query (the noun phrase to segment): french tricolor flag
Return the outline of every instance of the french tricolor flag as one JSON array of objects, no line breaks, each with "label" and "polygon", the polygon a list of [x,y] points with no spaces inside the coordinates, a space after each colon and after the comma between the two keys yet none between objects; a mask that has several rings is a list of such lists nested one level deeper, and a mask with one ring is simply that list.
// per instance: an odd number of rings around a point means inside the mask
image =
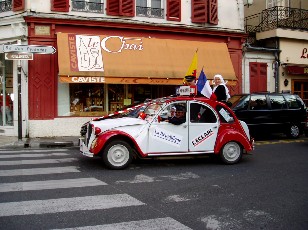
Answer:
[{"label": "french tricolor flag", "polygon": [[204,72],[202,67],[202,71],[200,73],[197,84],[197,89],[201,94],[210,99],[216,100],[216,98],[215,94],[213,94],[212,88],[210,86],[209,82],[206,77],[205,73]]}]

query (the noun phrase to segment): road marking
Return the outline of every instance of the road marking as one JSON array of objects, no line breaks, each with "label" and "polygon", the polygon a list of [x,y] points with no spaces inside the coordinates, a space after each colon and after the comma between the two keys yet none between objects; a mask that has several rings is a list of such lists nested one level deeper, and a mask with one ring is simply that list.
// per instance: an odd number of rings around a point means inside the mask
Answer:
[{"label": "road marking", "polygon": [[0,165],[2,166],[7,165],[21,165],[38,164],[47,164],[64,163],[68,163],[73,162],[79,160],[76,158],[64,158],[62,159],[50,159],[32,160],[27,160],[9,161],[0,161]]},{"label": "road marking", "polygon": [[4,155],[0,155],[0,158],[11,158],[9,159],[16,158],[30,158],[43,157],[60,156],[67,156],[70,154],[66,153],[61,153],[61,152],[59,153],[48,153],[38,154],[40,153],[36,154],[18,154]]},{"label": "road marking", "polygon": [[21,149],[23,150],[0,150],[0,153],[22,153],[20,152],[24,153],[26,152],[33,153],[38,152],[36,153],[51,152],[64,152],[69,150],[67,149],[35,149],[37,150],[33,149],[29,150]]},{"label": "road marking", "polygon": [[0,184],[0,192],[9,192],[20,191],[39,190],[53,189],[66,188],[70,188],[85,187],[94,186],[107,185],[107,184],[101,181],[94,178],[78,178],[76,179],[72,179],[54,180],[38,181],[24,182],[10,183],[6,183]]},{"label": "road marking", "polygon": [[28,201],[16,202],[0,203],[0,217],[6,216],[27,215],[37,214],[56,213],[85,210],[93,210],[108,209],[112,208],[134,206],[145,205],[144,203],[132,197],[127,194],[114,194],[112,195],[108,195],[90,196],[69,198],[65,198],[44,200],[32,200]]},{"label": "road marking", "polygon": [[112,230],[116,229],[121,230],[145,230],[143,229],[152,230],[164,229],[173,230],[190,230],[192,229],[188,227],[173,219],[169,217],[165,217],[167,218],[161,218],[144,220],[136,221],[125,222],[112,224],[101,225],[72,228],[66,228],[61,230]]},{"label": "road marking", "polygon": [[255,145],[261,145],[276,144],[282,144],[295,143],[293,142],[298,143],[302,143],[308,141],[304,139],[300,139],[302,140],[285,140],[269,141],[257,141],[256,140]]},{"label": "road marking", "polygon": [[7,170],[0,170],[0,176],[15,176],[34,175],[53,174],[67,173],[74,172],[81,172],[74,166],[70,166],[66,167],[60,167],[42,168],[23,169]]}]

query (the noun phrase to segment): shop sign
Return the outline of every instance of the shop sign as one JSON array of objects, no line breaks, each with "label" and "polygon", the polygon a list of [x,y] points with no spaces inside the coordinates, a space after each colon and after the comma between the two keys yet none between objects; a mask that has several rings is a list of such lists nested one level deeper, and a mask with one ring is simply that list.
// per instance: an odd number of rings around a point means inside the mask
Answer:
[{"label": "shop sign", "polygon": [[105,83],[105,77],[77,77],[65,76],[61,76],[60,78],[61,82],[72,83]]},{"label": "shop sign", "polygon": [[[100,36],[86,36],[82,35],[68,34],[68,42],[70,61],[70,69],[75,72],[82,71],[104,71],[104,67],[102,50],[108,53],[116,54],[124,52],[125,50],[136,51],[143,51],[143,43],[141,38],[128,38],[120,36],[107,36],[101,40]],[[110,46],[111,42],[118,45],[114,46],[114,45]]]},{"label": "shop sign", "polygon": [[6,53],[14,52],[23,53],[28,53],[45,54],[53,54],[57,51],[56,50],[54,47],[50,46],[31,45],[5,45],[4,43],[3,48],[3,52]]},{"label": "shop sign", "polygon": [[308,59],[308,49],[307,48],[303,48],[301,58],[307,59],[306,58]]},{"label": "shop sign", "polygon": [[8,60],[33,60],[33,53],[5,53],[5,59]]},{"label": "shop sign", "polygon": [[166,85],[168,84],[173,85],[178,85],[182,83],[182,79],[163,79],[159,78],[155,79],[143,78],[133,78],[113,77],[89,77],[83,76],[85,77],[77,76],[60,76],[59,78],[61,83],[107,83],[128,84],[145,84]]},{"label": "shop sign", "polygon": [[288,74],[297,75],[308,75],[308,67],[294,66],[287,66],[287,70]]}]

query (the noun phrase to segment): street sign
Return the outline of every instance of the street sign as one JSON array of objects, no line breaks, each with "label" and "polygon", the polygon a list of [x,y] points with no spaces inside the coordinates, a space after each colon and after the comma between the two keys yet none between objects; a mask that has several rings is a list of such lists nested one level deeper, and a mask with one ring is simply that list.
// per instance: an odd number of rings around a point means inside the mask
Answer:
[{"label": "street sign", "polygon": [[33,53],[15,53],[17,52],[13,53],[13,52],[11,53],[5,53],[5,59],[8,60],[33,60]]},{"label": "street sign", "polygon": [[27,53],[44,54],[53,54],[57,51],[56,50],[53,46],[49,46],[31,45],[5,45],[4,43],[3,48],[3,52],[6,53],[14,52],[21,53]]}]

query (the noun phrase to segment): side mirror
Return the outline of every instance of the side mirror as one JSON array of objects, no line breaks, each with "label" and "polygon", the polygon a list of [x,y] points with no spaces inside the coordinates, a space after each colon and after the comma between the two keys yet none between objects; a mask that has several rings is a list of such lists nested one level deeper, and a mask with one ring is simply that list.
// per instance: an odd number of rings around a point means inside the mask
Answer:
[{"label": "side mirror", "polygon": [[161,116],[158,116],[157,119],[157,120],[159,124],[162,120]]},{"label": "side mirror", "polygon": [[142,120],[145,120],[146,116],[147,115],[143,112],[141,112],[140,111],[139,116]]}]

